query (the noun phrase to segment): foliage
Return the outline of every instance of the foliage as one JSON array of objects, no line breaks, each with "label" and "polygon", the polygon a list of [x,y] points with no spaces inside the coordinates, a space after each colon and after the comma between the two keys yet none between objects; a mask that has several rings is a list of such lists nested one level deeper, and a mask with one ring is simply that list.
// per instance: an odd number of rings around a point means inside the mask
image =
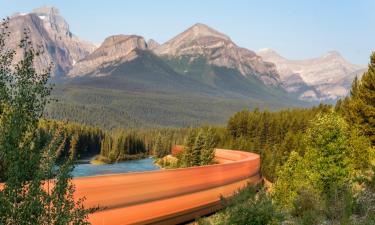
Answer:
[{"label": "foliage", "polygon": [[160,134],[159,132],[155,139],[155,142],[153,148],[154,156],[157,158],[162,158],[170,153],[170,149],[172,148],[171,140],[170,139],[169,140],[170,136],[162,136],[161,132]]},{"label": "foliage", "polygon": [[371,175],[366,177],[363,182],[364,187],[362,191],[358,194],[355,196],[353,210],[353,214],[354,214],[351,218],[351,220],[352,224],[356,224],[366,225],[375,224],[375,166],[373,166],[371,171]]},{"label": "foliage", "polygon": [[215,153],[214,148],[216,147],[217,143],[217,138],[214,133],[214,131],[212,128],[208,128],[205,132],[204,141],[203,148],[202,146],[200,157],[200,165],[208,165],[213,163],[214,161]]},{"label": "foliage", "polygon": [[375,52],[371,56],[370,61],[367,72],[364,73],[360,81],[357,78],[353,81],[350,96],[343,100],[339,101],[336,107],[338,111],[342,113],[350,125],[354,126],[358,126],[361,133],[365,135],[371,139],[372,145],[375,145]]},{"label": "foliage", "polygon": [[303,153],[305,147],[301,137],[306,130],[310,122],[317,114],[326,112],[331,108],[325,105],[321,105],[310,109],[297,109],[274,112],[254,110],[250,111],[245,110],[237,113],[229,119],[225,133],[220,136],[219,146],[225,148],[242,150],[260,153],[262,158],[262,174],[269,180],[274,181],[277,177],[277,169],[285,163],[292,151]]},{"label": "foliage", "polygon": [[364,176],[370,168],[371,159],[370,154],[371,148],[369,140],[350,129],[344,119],[334,112],[327,113],[318,115],[310,124],[303,137],[305,143],[306,149],[303,154],[292,152],[286,163],[281,168],[278,174],[278,178],[272,190],[274,200],[280,208],[287,212],[290,212],[297,224],[319,224],[323,221],[329,221],[332,223],[350,224],[350,219],[353,213],[353,207],[355,200],[355,196],[352,192],[353,183],[357,177]]},{"label": "foliage", "polygon": [[224,225],[228,224],[239,225],[267,225],[280,224],[283,220],[283,216],[277,209],[273,204],[271,199],[263,188],[259,192],[253,187],[249,186],[247,188],[240,190],[231,198],[227,199],[223,199],[223,203],[224,209],[220,212],[216,214],[213,218],[207,218],[199,220],[198,223],[204,225],[214,224],[220,225],[220,224]]},{"label": "foliage", "polygon": [[196,166],[209,165],[214,163],[214,147],[216,147],[217,142],[217,138],[216,138],[212,128],[207,128],[195,129],[197,130],[191,129],[190,130],[185,140],[184,149],[182,153],[179,158],[179,163],[180,167],[187,167]]},{"label": "foliage", "polygon": [[57,154],[64,146],[64,132],[56,128],[52,133],[44,134],[38,132],[38,123],[48,100],[51,88],[47,85],[50,69],[38,74],[33,67],[34,59],[42,52],[33,48],[27,30],[25,30],[20,46],[23,54],[20,60],[13,66],[15,51],[6,49],[6,40],[10,35],[7,30],[8,23],[5,21],[0,24],[0,159],[2,166],[2,177],[4,185],[0,192],[0,224],[87,224],[87,215],[96,209],[85,209],[82,204],[83,198],[77,201],[73,198],[74,188],[71,182],[70,172],[72,168],[71,160],[67,160],[60,165],[59,169],[55,169]]},{"label": "foliage", "polygon": [[128,155],[141,155],[145,156],[147,151],[144,143],[142,139],[134,132],[127,132],[123,130],[117,130],[109,134],[111,135],[106,134],[101,144],[100,154],[105,157],[111,162],[123,161],[127,159]]},{"label": "foliage", "polygon": [[71,155],[74,159],[79,159],[88,155],[99,154],[101,147],[101,143],[104,137],[104,131],[99,128],[84,125],[71,122],[67,122],[41,119],[39,122],[38,127],[38,132],[42,135],[51,133],[55,129],[60,129],[64,130],[64,134],[66,138],[61,154],[63,156]]}]

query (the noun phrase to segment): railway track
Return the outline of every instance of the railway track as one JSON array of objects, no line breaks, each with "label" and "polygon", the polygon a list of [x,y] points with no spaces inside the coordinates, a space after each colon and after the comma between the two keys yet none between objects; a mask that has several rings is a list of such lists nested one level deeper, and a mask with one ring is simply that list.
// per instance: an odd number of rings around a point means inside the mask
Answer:
[{"label": "railway track", "polygon": [[123,174],[79,178],[72,180],[76,186],[75,198],[86,196],[85,207],[97,206],[104,207],[104,209],[91,215],[88,220],[95,225],[140,224],[176,224],[192,220],[198,217],[212,213],[220,209],[220,196],[229,197],[237,190],[249,184],[255,184],[261,182],[260,169],[260,158],[258,154],[232,150],[216,149],[215,157],[219,164],[198,167]]}]

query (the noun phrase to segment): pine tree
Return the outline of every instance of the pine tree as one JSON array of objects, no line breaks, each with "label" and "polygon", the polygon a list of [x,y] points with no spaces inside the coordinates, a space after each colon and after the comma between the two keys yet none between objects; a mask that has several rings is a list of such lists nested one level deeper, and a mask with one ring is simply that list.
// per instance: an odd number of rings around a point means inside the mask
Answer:
[{"label": "pine tree", "polygon": [[111,138],[109,134],[105,134],[103,139],[101,143],[101,149],[100,153],[102,156],[109,157],[110,151],[111,153],[112,146],[112,142]]},{"label": "pine tree", "polygon": [[354,81],[352,85],[351,94],[349,101],[346,107],[346,113],[344,113],[348,122],[354,125],[358,125],[363,134],[369,137],[373,145],[375,145],[375,52],[371,55],[371,60],[368,66],[368,70],[363,75],[360,82],[356,79]]},{"label": "pine tree", "polygon": [[165,156],[165,152],[163,148],[162,137],[160,133],[159,133],[156,138],[154,146],[154,153],[155,157],[160,158],[164,157]]},{"label": "pine tree", "polygon": [[200,160],[200,164],[203,165],[208,165],[213,163],[214,161],[215,153],[214,149],[216,145],[216,141],[217,142],[212,128],[205,130],[204,141],[204,145],[202,150],[201,151]]},{"label": "pine tree", "polygon": [[195,143],[196,137],[196,133],[192,128],[190,129],[189,129],[184,145],[184,149],[181,161],[182,161],[181,163],[183,167],[189,167],[194,165],[194,161],[193,160],[194,156],[193,149]]},{"label": "pine tree", "polygon": [[203,133],[203,131],[199,131],[195,139],[195,140],[192,151],[192,157],[191,162],[192,160],[192,166],[197,166],[201,165],[201,154],[203,147],[204,149],[205,141],[205,137]]},{"label": "pine tree", "polygon": [[78,134],[74,134],[71,139],[70,144],[70,153],[72,158],[75,158],[77,156],[78,148],[78,143],[79,139]]}]

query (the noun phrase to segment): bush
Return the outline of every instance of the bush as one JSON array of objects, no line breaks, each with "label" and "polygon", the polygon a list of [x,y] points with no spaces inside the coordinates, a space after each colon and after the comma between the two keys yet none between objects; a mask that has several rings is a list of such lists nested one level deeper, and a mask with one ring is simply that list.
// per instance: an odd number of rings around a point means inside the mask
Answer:
[{"label": "bush", "polygon": [[224,209],[218,214],[214,217],[206,219],[200,220],[198,224],[221,224],[225,225],[229,224],[238,225],[267,225],[280,224],[283,220],[283,215],[279,212],[278,212],[271,199],[263,188],[258,191],[257,192],[257,188],[250,186],[246,188],[239,191],[236,195],[229,199],[223,199],[223,203]]}]

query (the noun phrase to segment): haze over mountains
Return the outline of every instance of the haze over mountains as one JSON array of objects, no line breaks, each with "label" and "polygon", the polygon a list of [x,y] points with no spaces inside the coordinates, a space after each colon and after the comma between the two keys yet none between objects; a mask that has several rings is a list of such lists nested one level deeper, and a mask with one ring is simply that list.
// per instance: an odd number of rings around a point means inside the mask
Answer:
[{"label": "haze over mountains", "polygon": [[287,91],[298,94],[300,99],[313,100],[334,100],[347,95],[352,81],[355,76],[361,76],[365,69],[365,67],[352,64],[346,60],[336,51],[332,51],[318,58],[303,60],[289,60],[279,55],[278,53],[271,49],[263,49],[257,52],[265,61],[273,62],[276,66],[284,86]]},{"label": "haze over mountains", "polygon": [[[54,94],[60,99],[59,103],[51,107],[47,113],[50,117],[60,119],[67,118],[94,125],[98,119],[111,129],[119,124],[129,126],[146,125],[184,125],[203,122],[216,123],[223,123],[231,113],[246,108],[259,107],[273,109],[307,105],[306,101],[334,100],[347,94],[348,88],[354,76],[361,71],[362,67],[350,64],[337,53],[330,53],[323,57],[311,60],[295,61],[285,59],[270,49],[255,52],[238,46],[226,35],[203,24],[196,24],[162,45],[151,39],[147,41],[142,36],[121,34],[108,37],[99,47],[80,39],[69,30],[69,25],[54,7],[43,7],[26,14],[15,14],[10,18],[12,37],[8,46],[14,48],[22,37],[24,28],[28,28],[33,44],[41,44],[46,53],[35,63],[38,70],[46,68],[50,62],[54,63],[53,78],[58,83]],[[20,50],[16,55],[21,56]]]}]

